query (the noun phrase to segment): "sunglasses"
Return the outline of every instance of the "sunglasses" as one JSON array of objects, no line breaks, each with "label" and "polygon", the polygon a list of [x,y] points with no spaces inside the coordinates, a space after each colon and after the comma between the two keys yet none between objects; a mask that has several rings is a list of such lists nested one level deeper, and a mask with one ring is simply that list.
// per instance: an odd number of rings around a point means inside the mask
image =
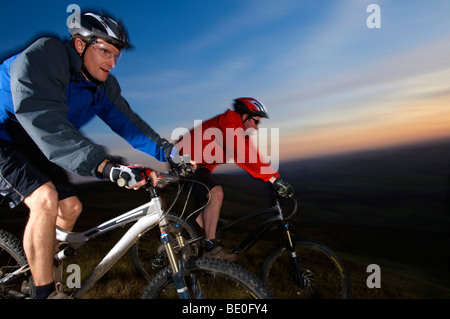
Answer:
[{"label": "sunglasses", "polygon": [[90,42],[96,52],[103,58],[105,59],[109,59],[114,58],[115,63],[117,63],[120,58],[121,54],[120,50],[119,53],[113,53],[108,44],[101,42],[96,41],[98,40],[94,40]]},{"label": "sunglasses", "polygon": [[253,120],[255,124],[255,125],[259,125],[259,124],[261,121],[254,118],[255,117],[249,116],[244,120],[244,123],[249,120]]},{"label": "sunglasses", "polygon": [[259,125],[260,124],[260,120],[258,120],[252,117],[249,118],[252,119],[254,121],[255,125]]}]

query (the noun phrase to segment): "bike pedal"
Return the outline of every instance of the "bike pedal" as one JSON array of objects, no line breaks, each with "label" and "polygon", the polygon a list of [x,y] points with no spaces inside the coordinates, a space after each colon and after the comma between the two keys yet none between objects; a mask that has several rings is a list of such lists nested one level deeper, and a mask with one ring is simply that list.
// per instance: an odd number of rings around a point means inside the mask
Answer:
[{"label": "bike pedal", "polygon": [[23,281],[21,285],[21,293],[25,295],[29,295],[31,291],[30,286],[28,282],[29,281]]}]

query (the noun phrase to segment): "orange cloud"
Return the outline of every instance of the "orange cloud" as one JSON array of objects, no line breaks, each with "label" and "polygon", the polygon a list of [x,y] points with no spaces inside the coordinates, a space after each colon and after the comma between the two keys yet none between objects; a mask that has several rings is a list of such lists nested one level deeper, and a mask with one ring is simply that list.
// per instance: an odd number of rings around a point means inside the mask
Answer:
[{"label": "orange cloud", "polygon": [[[373,149],[441,138],[450,137],[450,92],[433,98],[411,101],[402,101],[400,106],[398,105],[387,112],[361,115],[359,122],[345,123],[337,125],[322,126],[315,130],[311,129],[303,132],[300,128],[298,131],[282,132],[280,139],[280,155],[281,159],[303,158],[368,149]],[[352,114],[347,114],[350,118]]]}]

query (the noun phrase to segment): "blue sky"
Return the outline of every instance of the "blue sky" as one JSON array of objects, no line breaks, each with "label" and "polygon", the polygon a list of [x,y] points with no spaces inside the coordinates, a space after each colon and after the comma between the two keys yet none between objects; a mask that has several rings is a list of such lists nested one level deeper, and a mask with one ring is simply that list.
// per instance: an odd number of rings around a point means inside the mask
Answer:
[{"label": "blue sky", "polygon": [[[180,127],[191,128],[196,120],[206,119],[226,110],[235,97],[252,96],[262,101],[269,110],[270,120],[262,122],[263,127],[279,129],[279,151],[281,159],[304,158],[370,148],[374,148],[450,136],[450,0],[417,1],[389,0],[249,0],[94,1],[55,1],[18,1],[3,3],[0,23],[4,32],[0,42],[0,56],[4,58],[20,49],[39,34],[54,34],[67,38],[67,6],[72,3],[84,8],[104,9],[124,22],[135,49],[124,53],[113,73],[118,77],[125,97],[135,111],[163,136],[170,139],[173,129]],[[94,140],[107,145],[117,153],[128,154],[129,150],[102,122],[95,120],[83,130]],[[365,11],[369,4],[377,4],[381,10],[381,28],[368,28],[366,21],[372,12]]]}]

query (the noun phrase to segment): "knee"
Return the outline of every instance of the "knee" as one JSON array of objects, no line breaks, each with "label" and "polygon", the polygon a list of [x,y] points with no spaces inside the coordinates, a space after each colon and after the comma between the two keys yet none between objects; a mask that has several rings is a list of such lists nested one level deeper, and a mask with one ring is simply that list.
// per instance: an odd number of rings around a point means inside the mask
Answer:
[{"label": "knee", "polygon": [[76,198],[76,201],[73,208],[73,213],[78,217],[81,213],[83,209],[83,205],[82,204],[78,198]]},{"label": "knee", "polygon": [[49,182],[41,186],[37,189],[30,195],[24,200],[25,204],[29,207],[30,213],[37,212],[45,213],[51,215],[56,218],[57,213],[58,209],[58,194],[53,184]]},{"label": "knee", "polygon": [[78,198],[79,197],[73,196],[60,201],[59,206],[60,210],[60,214],[61,214],[63,218],[76,219],[78,218],[81,213],[83,208],[82,204]]},{"label": "knee", "polygon": [[211,190],[211,200],[217,203],[221,203],[223,202],[224,194],[223,188],[221,186],[217,186],[212,189]]},{"label": "knee", "polygon": [[82,211],[83,207],[82,203],[80,201],[77,197],[74,197],[73,201],[71,205],[71,212],[72,216],[78,218]]}]

